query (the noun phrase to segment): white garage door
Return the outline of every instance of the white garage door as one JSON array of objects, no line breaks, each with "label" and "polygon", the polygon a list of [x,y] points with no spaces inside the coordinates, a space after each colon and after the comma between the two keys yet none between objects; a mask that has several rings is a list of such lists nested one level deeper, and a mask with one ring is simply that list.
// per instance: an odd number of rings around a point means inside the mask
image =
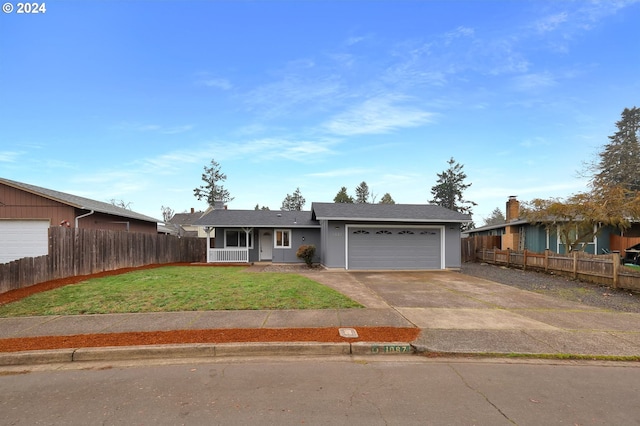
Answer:
[{"label": "white garage door", "polygon": [[48,254],[48,229],[50,225],[48,220],[0,220],[0,263],[5,263],[25,257],[35,257]]},{"label": "white garage door", "polygon": [[349,227],[348,236],[348,269],[388,269],[407,270],[442,269],[441,236],[441,230],[437,228],[387,228]]}]

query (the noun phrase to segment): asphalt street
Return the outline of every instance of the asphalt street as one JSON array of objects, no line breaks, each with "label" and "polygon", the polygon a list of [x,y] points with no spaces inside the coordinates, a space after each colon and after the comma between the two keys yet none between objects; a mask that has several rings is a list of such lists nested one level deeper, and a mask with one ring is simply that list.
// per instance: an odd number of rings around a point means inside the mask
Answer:
[{"label": "asphalt street", "polygon": [[67,364],[34,366],[27,370],[6,370],[0,378],[0,423],[4,425],[28,424],[105,425],[211,425],[260,424],[441,425],[631,425],[640,423],[640,408],[637,397],[640,387],[640,367],[637,363],[451,359],[432,359],[406,356],[381,359],[332,357],[240,358],[217,362],[212,360],[183,360],[172,364],[162,361]]}]

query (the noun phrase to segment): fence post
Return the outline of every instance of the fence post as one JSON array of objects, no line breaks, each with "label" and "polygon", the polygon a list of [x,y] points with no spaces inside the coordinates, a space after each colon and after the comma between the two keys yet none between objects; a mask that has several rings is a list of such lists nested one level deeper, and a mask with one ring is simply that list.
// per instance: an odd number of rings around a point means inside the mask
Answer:
[{"label": "fence post", "polygon": [[573,272],[572,270],[573,279],[577,279],[578,261],[578,251],[573,251]]},{"label": "fence post", "polygon": [[613,273],[613,287],[614,289],[618,288],[620,266],[621,262],[619,253],[612,253],[613,270],[612,275]]},{"label": "fence post", "polygon": [[511,250],[509,247],[507,250],[507,257],[506,259],[507,265],[506,265],[508,269],[510,266],[511,254]]},{"label": "fence post", "polygon": [[526,271],[527,265],[527,249],[525,249],[523,253],[523,270]]},{"label": "fence post", "polygon": [[545,272],[548,272],[549,266],[549,254],[550,250],[549,249],[545,249],[544,256],[544,266]]}]

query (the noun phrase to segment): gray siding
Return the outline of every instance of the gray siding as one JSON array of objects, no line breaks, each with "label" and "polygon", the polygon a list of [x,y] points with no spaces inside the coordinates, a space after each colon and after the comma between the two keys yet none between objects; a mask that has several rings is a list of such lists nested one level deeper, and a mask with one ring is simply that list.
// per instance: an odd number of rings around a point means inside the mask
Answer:
[{"label": "gray siding", "polygon": [[314,245],[316,248],[316,254],[314,262],[320,262],[320,254],[322,250],[320,235],[320,229],[297,229],[293,228],[291,234],[291,248],[273,248],[273,256],[272,261],[276,263],[303,263],[304,261],[296,256],[298,248],[302,245]]},{"label": "gray siding", "polygon": [[449,224],[445,226],[445,237],[444,242],[445,246],[444,250],[445,262],[445,268],[457,269],[461,267],[461,232],[459,224]]}]

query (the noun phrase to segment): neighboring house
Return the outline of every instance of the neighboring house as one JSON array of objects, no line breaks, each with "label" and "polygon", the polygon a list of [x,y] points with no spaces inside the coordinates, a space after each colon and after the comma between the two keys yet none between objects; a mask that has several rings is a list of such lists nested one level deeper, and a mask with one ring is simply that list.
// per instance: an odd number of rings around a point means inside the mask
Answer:
[{"label": "neighboring house", "polygon": [[[541,252],[548,250],[558,253],[566,253],[565,246],[561,241],[557,232],[550,231],[544,225],[534,224],[520,217],[520,204],[515,196],[510,196],[506,204],[506,223],[485,226],[472,229],[463,233],[463,237],[484,236],[501,236],[501,250],[511,249],[518,251],[528,250],[534,252]],[[613,251],[621,251],[630,246],[636,239],[631,237],[635,235],[640,237],[640,228],[639,224],[635,224],[625,233],[626,237],[621,237],[620,232],[609,227],[603,227],[595,238],[586,244],[583,251],[593,254],[601,254]]]},{"label": "neighboring house", "polygon": [[0,263],[4,263],[24,257],[33,257],[48,254],[48,227],[58,226],[138,232],[154,234],[158,232],[156,219],[111,204],[11,180],[0,178]]},{"label": "neighboring house", "polygon": [[195,223],[210,235],[215,229],[216,235],[214,247],[208,251],[208,262],[245,262],[268,261],[280,263],[298,263],[303,261],[295,256],[300,245],[313,245],[317,248],[315,262],[330,268],[343,268],[351,270],[410,270],[457,269],[461,267],[460,224],[469,222],[470,216],[433,205],[313,203],[310,211],[228,210],[218,204]]},{"label": "neighboring house", "polygon": [[196,226],[195,222],[201,218],[206,213],[201,211],[196,211],[192,207],[190,213],[176,213],[169,221],[167,225],[173,225],[177,230],[179,236],[206,238],[207,236],[202,227]]}]

